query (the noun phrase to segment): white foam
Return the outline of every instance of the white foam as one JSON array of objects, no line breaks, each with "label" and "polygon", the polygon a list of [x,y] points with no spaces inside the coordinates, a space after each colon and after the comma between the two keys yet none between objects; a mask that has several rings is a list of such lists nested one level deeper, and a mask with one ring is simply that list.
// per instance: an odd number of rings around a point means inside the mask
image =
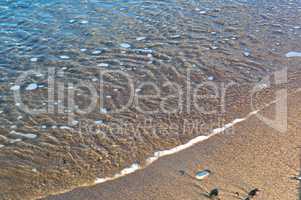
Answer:
[{"label": "white foam", "polygon": [[300,52],[290,51],[292,52],[288,52],[286,55],[287,58],[296,57],[301,57],[301,52]]},{"label": "white foam", "polygon": [[28,85],[25,89],[25,90],[29,91],[34,90],[38,88],[38,85],[36,83],[32,83]]},{"label": "white foam", "polygon": [[119,178],[132,173],[142,168],[141,167],[141,166],[135,163],[136,164],[133,164],[128,168],[123,169],[121,172],[117,174],[112,177],[104,178],[97,178],[94,183],[97,184],[103,183],[109,181]]},{"label": "white foam", "polygon": [[14,131],[11,131],[10,134],[13,135],[18,136],[23,138],[32,139],[33,139],[37,138],[37,135],[30,133],[22,133]]}]

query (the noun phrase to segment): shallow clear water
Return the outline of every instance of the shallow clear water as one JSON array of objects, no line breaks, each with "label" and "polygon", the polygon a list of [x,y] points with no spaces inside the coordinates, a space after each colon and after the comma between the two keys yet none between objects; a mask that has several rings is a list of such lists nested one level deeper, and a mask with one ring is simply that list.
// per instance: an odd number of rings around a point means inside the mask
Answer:
[{"label": "shallow clear water", "polygon": [[[264,76],[288,64],[284,54],[288,52],[300,52],[300,33],[301,6],[299,1],[197,1],[188,0],[146,1],[141,0],[113,1],[59,1],[53,0],[28,1],[0,1],[0,161],[0,199],[32,198],[59,192],[90,183],[96,179],[112,175],[132,163],[141,162],[158,150],[171,148],[226,123],[226,119],[239,114],[244,104],[236,104],[239,97],[245,96],[245,91],[238,92],[230,90],[226,102],[228,110],[220,110],[222,97],[203,99],[201,95],[213,93],[212,88],[205,88],[201,91],[194,89],[207,80],[221,87],[221,83],[227,84],[231,83],[239,87],[247,87],[262,80]],[[186,121],[197,126],[198,130],[185,125]],[[155,96],[138,99],[142,94]],[[216,112],[204,112],[216,109]],[[101,77],[106,70],[111,70]]]}]

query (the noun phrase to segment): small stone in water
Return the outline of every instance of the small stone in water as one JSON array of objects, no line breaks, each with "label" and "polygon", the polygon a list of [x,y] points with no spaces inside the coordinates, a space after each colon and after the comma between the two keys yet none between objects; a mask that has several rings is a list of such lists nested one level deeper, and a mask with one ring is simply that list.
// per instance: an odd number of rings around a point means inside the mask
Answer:
[{"label": "small stone in water", "polygon": [[4,145],[0,145],[0,148],[6,147]]},{"label": "small stone in water", "polygon": [[31,83],[33,84],[30,84],[24,89],[28,91],[34,90],[38,88],[38,85],[35,83]]},{"label": "small stone in water", "polygon": [[67,126],[61,126],[60,129],[64,130],[64,129],[68,130],[72,130],[73,129]]},{"label": "small stone in water", "polygon": [[290,51],[292,52],[288,52],[286,55],[287,58],[296,57],[301,57],[301,52],[300,52]]},{"label": "small stone in water", "polygon": [[30,133],[20,133],[15,131],[11,131],[10,134],[24,138],[30,139],[34,139],[37,138],[37,135]]},{"label": "small stone in water", "polygon": [[218,47],[216,46],[210,46],[211,49],[214,50],[218,49]]},{"label": "small stone in water", "polygon": [[102,51],[100,50],[96,50],[92,52],[93,55],[97,55],[102,53]]},{"label": "small stone in water", "polygon": [[84,48],[83,48],[79,50],[82,52],[84,52],[88,50]]},{"label": "small stone in water", "polygon": [[172,35],[171,38],[174,39],[182,37],[179,35]]},{"label": "small stone in water", "polygon": [[301,27],[299,26],[295,26],[294,29],[300,29]]},{"label": "small stone in water", "polygon": [[207,14],[207,11],[201,11],[198,13],[203,14]]},{"label": "small stone in water", "polygon": [[74,126],[78,125],[79,123],[79,121],[74,120],[74,122],[73,120],[71,124]]},{"label": "small stone in water", "polygon": [[120,47],[125,48],[130,48],[132,46],[130,44],[126,43],[122,43],[121,42]]},{"label": "small stone in water", "polygon": [[137,41],[141,41],[146,39],[146,37],[137,37],[136,39]]},{"label": "small stone in water", "polygon": [[96,126],[97,125],[99,125],[103,124],[103,121],[102,120],[99,120],[95,121]]},{"label": "small stone in water", "polygon": [[14,85],[16,86],[13,86],[9,89],[15,91],[20,89],[20,86],[18,85]]},{"label": "small stone in water", "polygon": [[213,76],[209,76],[208,79],[209,81],[213,81],[214,79],[214,77]]},{"label": "small stone in water", "polygon": [[244,52],[244,54],[243,52],[244,56],[249,57],[250,56],[250,52]]},{"label": "small stone in water", "polygon": [[60,58],[63,59],[69,59],[70,57],[66,55],[61,55]]},{"label": "small stone in water", "polygon": [[109,67],[109,64],[107,63],[101,63],[96,66],[100,67]]},{"label": "small stone in water", "polygon": [[83,24],[87,24],[89,22],[87,20],[83,20],[79,23]]},{"label": "small stone in water", "polygon": [[105,108],[101,108],[100,111],[101,113],[106,114],[108,113],[107,109]]},{"label": "small stone in water", "polygon": [[36,173],[37,173],[37,169],[35,168],[33,168],[32,171]]},{"label": "small stone in water", "polygon": [[37,62],[38,60],[38,58],[31,58],[30,61],[33,62]]}]

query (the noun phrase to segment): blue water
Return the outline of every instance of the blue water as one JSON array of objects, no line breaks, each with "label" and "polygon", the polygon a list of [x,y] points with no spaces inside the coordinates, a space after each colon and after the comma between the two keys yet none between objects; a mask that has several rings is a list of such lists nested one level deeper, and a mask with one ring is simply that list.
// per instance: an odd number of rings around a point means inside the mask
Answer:
[{"label": "blue water", "polygon": [[[161,91],[163,96],[141,102],[143,108],[151,112],[161,106],[159,101],[172,92],[164,84],[172,82],[178,83],[186,95],[186,77],[188,70],[191,74],[191,89],[195,88],[203,81],[211,81],[219,83],[233,83],[246,85],[256,83],[274,70],[282,67],[285,63],[281,58],[289,51],[300,51],[300,30],[292,27],[300,26],[300,1],[265,1],[221,0],[217,1],[177,0],[121,0],[111,1],[89,0],[0,0],[0,170],[0,199],[23,199],[47,195],[76,187],[99,178],[111,175],[126,167],[131,163],[142,161],[157,151],[174,147],[208,130],[204,130],[182,135],[183,131],[181,125],[178,130],[173,126],[167,131],[179,134],[165,136],[159,128],[181,123],[184,120],[202,120],[211,127],[223,127],[217,122],[218,116],[214,116],[209,119],[192,106],[190,111],[184,109],[169,116],[161,110],[155,115],[142,113],[133,106],[120,113],[110,112],[125,103],[130,93],[126,81],[117,75],[106,77],[104,84],[105,99],[97,98],[97,104],[103,103],[104,108],[97,107],[89,113],[84,115],[75,112],[71,123],[67,119],[69,108],[66,98],[68,90],[61,99],[49,99],[48,69],[55,68],[55,83],[76,84],[84,81],[84,86],[92,85],[99,94],[101,90],[99,72],[109,69],[127,73],[135,84],[150,82],[156,84]],[[55,112],[48,112],[37,114],[25,113],[14,99],[14,92],[19,91],[29,108],[46,108],[50,105],[55,107]],[[129,124],[133,126],[143,124],[145,119],[150,119],[161,126],[151,130],[128,126],[124,135],[115,136],[115,127]],[[89,92],[83,88],[74,98],[79,107],[89,103]],[[79,129],[78,124],[88,121],[102,128],[99,132],[106,137],[101,138],[95,129]],[[18,76],[30,70],[34,70],[40,73],[29,76],[20,83],[16,82]],[[200,101],[199,105],[209,108],[216,102]],[[163,104],[172,110],[176,101],[172,100]],[[135,90],[142,93],[154,92],[147,88]],[[229,98],[234,101],[237,93]],[[137,133],[141,134],[139,139],[135,138]]]}]

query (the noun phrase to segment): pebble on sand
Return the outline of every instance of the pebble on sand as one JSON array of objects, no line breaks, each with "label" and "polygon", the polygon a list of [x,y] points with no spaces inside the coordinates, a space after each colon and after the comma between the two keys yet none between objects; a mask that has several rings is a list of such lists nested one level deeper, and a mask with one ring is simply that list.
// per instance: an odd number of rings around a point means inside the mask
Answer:
[{"label": "pebble on sand", "polygon": [[15,85],[11,87],[10,90],[15,91],[19,90],[20,88],[20,86],[19,85]]},{"label": "pebble on sand", "polygon": [[125,48],[130,48],[132,46],[130,44],[126,43],[122,43],[121,42],[120,47]]},{"label": "pebble on sand", "polygon": [[209,170],[205,170],[197,172],[195,178],[198,180],[202,180],[207,177],[211,174],[211,171]]},{"label": "pebble on sand", "polygon": [[301,52],[300,52],[290,51],[292,52],[288,52],[286,55],[287,58],[296,57],[301,57]]},{"label": "pebble on sand", "polygon": [[38,88],[38,85],[36,83],[32,83],[28,85],[25,89],[25,90],[30,91],[34,90]]}]

